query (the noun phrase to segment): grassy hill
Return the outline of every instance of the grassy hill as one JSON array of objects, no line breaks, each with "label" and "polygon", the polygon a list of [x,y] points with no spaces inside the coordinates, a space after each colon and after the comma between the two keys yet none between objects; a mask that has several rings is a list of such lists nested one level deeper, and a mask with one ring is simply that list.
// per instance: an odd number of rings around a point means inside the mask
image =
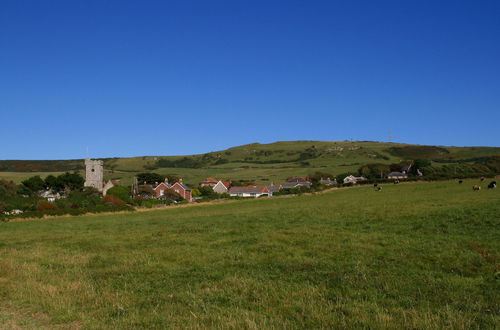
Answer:
[{"label": "grassy hill", "polygon": [[454,328],[494,328],[500,323],[500,240],[500,189],[473,191],[469,188],[478,181],[469,180],[462,185],[452,182],[422,183],[387,185],[378,193],[371,187],[346,188],[319,195],[239,201],[213,205],[200,205],[156,211],[5,223],[0,223],[0,328],[207,328]]},{"label": "grassy hill", "polygon": [[[124,184],[130,184],[134,175],[140,172],[153,171],[163,174],[172,174],[183,177],[186,182],[195,184],[208,176],[224,178],[252,180],[263,183],[268,182],[280,182],[291,176],[301,176],[320,171],[335,175],[348,172],[356,172],[361,165],[372,163],[390,164],[407,160],[422,159],[432,160],[438,167],[461,162],[476,162],[480,159],[486,160],[492,157],[499,157],[495,162],[500,164],[500,148],[488,147],[442,147],[359,141],[290,141],[265,144],[255,143],[204,154],[183,156],[145,156],[141,157],[104,159],[106,172],[106,178],[121,179]],[[83,160],[39,161],[6,161],[0,161],[0,177],[14,180],[18,182],[34,173],[42,173],[42,176],[72,170],[83,172]]]}]

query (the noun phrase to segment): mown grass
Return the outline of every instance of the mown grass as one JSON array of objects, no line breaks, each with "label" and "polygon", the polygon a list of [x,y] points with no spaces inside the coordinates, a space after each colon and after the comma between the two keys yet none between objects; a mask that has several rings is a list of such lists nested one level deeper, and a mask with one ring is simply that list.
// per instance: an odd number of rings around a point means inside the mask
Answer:
[{"label": "mown grass", "polygon": [[203,327],[238,328],[494,328],[500,320],[499,302],[500,190],[482,190],[474,193],[469,187],[476,181],[467,181],[462,185],[450,182],[386,185],[380,193],[369,187],[343,189],[319,195],[239,201],[222,204],[128,214],[74,217],[0,224],[0,324],[11,327],[155,328]]}]

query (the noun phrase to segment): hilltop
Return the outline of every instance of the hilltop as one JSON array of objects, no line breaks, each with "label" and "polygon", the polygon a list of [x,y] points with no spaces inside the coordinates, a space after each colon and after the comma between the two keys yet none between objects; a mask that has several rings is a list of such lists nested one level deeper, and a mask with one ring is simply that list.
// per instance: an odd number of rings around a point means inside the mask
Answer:
[{"label": "hilltop", "polygon": [[[129,184],[136,173],[152,171],[162,174],[171,174],[181,176],[188,182],[194,184],[207,176],[251,180],[259,182],[279,182],[290,176],[300,176],[316,172],[329,173],[333,175],[358,171],[361,166],[369,164],[387,164],[411,162],[417,159],[429,160],[436,169],[452,165],[454,171],[464,171],[464,175],[470,171],[470,165],[474,165],[473,173],[480,173],[484,164],[492,168],[500,170],[500,147],[458,147],[418,145],[364,141],[285,141],[266,144],[254,143],[202,154],[179,156],[146,156],[123,158],[103,158],[107,178],[121,179],[124,184]],[[83,173],[84,164],[81,158],[71,160],[0,160],[0,177],[13,180],[18,182],[29,176],[54,174],[70,171],[79,171]]]}]

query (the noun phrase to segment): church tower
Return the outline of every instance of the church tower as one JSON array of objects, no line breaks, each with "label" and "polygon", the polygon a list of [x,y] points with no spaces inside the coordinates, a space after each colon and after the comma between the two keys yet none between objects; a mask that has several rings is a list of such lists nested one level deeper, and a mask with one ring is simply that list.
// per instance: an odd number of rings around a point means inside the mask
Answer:
[{"label": "church tower", "polygon": [[101,192],[103,191],[103,161],[99,160],[85,159],[86,173],[86,179],[84,185],[86,187],[92,187],[96,189]]}]

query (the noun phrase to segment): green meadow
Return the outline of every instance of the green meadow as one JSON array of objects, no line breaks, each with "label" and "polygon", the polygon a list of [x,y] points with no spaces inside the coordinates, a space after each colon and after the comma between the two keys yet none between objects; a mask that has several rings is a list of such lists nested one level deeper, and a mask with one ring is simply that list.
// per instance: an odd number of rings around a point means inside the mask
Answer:
[{"label": "green meadow", "polygon": [[200,205],[143,212],[58,218],[17,222],[0,223],[0,328],[238,328],[407,328],[494,329],[500,322],[500,189],[476,191],[470,188],[478,180],[467,180],[462,186],[455,182],[415,183],[383,186],[382,191],[376,191],[370,186],[338,189],[323,194],[235,201],[210,205]]}]

